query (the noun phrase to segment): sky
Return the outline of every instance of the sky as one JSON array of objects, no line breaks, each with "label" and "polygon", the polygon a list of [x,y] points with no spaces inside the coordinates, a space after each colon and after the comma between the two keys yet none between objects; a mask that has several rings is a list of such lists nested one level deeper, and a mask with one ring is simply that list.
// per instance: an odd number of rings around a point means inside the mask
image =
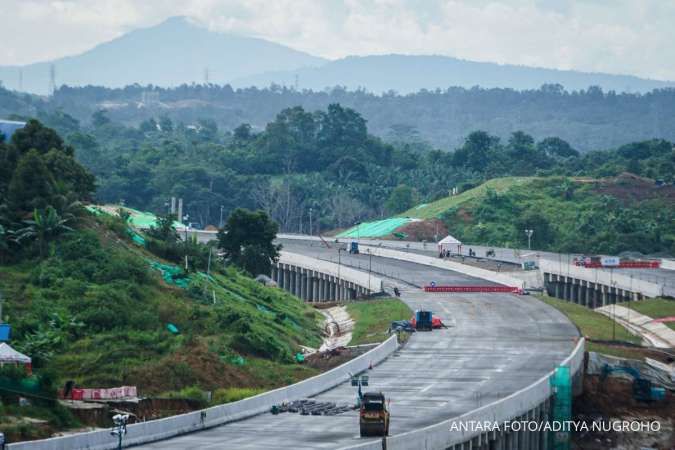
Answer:
[{"label": "sky", "polygon": [[188,16],[213,30],[263,38],[320,56],[335,59],[350,55],[385,54],[389,53],[446,55],[472,60],[552,68],[637,75],[647,78],[675,81],[675,0],[0,0],[0,65],[21,65],[80,53],[134,29],[155,25],[171,16]]}]

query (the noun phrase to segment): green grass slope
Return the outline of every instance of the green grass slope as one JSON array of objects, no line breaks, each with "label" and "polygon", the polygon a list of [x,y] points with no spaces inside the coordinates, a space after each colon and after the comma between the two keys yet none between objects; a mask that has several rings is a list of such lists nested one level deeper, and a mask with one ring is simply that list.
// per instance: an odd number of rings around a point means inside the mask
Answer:
[{"label": "green grass slope", "polygon": [[[675,301],[666,299],[656,298],[658,299],[650,299],[637,302],[629,302],[623,305],[651,318],[655,319],[667,317],[675,317]],[[666,322],[665,325],[675,330],[675,322]]]},{"label": "green grass slope", "polygon": [[409,307],[399,299],[392,298],[388,299],[381,299],[364,302],[351,303],[347,305],[347,310],[355,323],[350,345],[358,345],[381,342],[387,339],[389,336],[387,332],[392,321],[401,320],[407,320],[411,318],[413,313]]},{"label": "green grass slope", "polygon": [[675,187],[669,185],[659,186],[652,180],[623,174],[619,177],[600,179],[580,179],[565,177],[530,177],[493,179],[463,193],[406,211],[402,215],[426,219],[438,217],[443,221],[449,233],[465,243],[511,247],[522,247],[528,245],[524,229],[533,229],[532,245],[535,249],[568,252],[615,254],[625,251],[637,251],[647,254],[675,254]]},{"label": "green grass slope", "polygon": [[[1,266],[0,283],[5,298],[4,317],[13,327],[12,345],[33,358],[36,373],[51,372],[59,384],[71,379],[84,387],[106,387],[120,385],[137,385],[143,395],[162,393],[194,386],[207,390],[222,388],[273,388],[314,375],[316,371],[293,363],[293,356],[300,345],[319,346],[320,338],[319,316],[298,299],[278,289],[265,287],[234,269],[211,274],[190,274],[190,281],[186,288],[167,283],[149,263],[159,259],[133,244],[127,237],[111,231],[108,217],[88,217],[77,231],[64,235],[49,247],[49,257],[19,264]],[[167,324],[173,324],[180,330],[178,334],[168,331]]]},{"label": "green grass slope", "polygon": [[531,177],[505,177],[492,179],[476,187],[467,190],[455,196],[449,196],[433,202],[416,206],[400,214],[398,216],[425,219],[438,218],[449,209],[457,207],[468,202],[480,200],[491,189],[498,193],[502,193],[515,186],[521,186],[526,185],[537,178]]}]

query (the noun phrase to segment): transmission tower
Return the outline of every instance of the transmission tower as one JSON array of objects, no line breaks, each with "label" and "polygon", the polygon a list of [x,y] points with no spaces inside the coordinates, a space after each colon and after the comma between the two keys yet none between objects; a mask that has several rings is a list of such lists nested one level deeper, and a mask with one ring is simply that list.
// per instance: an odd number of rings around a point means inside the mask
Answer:
[{"label": "transmission tower", "polygon": [[50,75],[49,88],[49,95],[54,95],[56,87],[55,80],[56,75],[55,74],[55,66],[52,62],[50,65],[49,77]]},{"label": "transmission tower", "polygon": [[204,84],[207,85],[209,84],[209,69],[207,66],[204,70]]},{"label": "transmission tower", "polygon": [[18,87],[18,89],[21,93],[23,90],[23,70],[21,67],[19,70]]}]

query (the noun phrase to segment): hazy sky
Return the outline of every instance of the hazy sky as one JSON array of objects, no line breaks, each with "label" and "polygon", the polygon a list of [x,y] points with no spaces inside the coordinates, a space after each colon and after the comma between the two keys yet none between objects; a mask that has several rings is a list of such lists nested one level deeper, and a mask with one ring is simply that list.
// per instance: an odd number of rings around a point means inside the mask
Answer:
[{"label": "hazy sky", "polygon": [[194,17],[212,29],[266,38],[313,54],[330,58],[378,53],[439,54],[475,60],[555,68],[630,74],[659,79],[675,80],[675,0],[306,0],[0,0],[0,65],[24,64],[79,53],[135,28],[154,25],[171,16],[182,15]]}]

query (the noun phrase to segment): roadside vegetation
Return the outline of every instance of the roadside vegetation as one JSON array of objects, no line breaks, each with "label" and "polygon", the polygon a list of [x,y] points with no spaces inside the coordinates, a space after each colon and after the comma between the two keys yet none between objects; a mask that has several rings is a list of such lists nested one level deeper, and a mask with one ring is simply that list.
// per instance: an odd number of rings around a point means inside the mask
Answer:
[{"label": "roadside vegetation", "polygon": [[641,338],[634,335],[618,323],[614,324],[610,318],[583,306],[542,295],[536,297],[565,314],[579,329],[582,335],[587,339],[586,350],[626,358],[643,359],[639,349],[634,350],[629,347],[621,347],[593,341],[614,341],[638,345],[641,343]]},{"label": "roadside vegetation", "polygon": [[[675,301],[662,298],[657,298],[655,299],[650,299],[634,302],[630,302],[623,305],[651,318],[655,319],[667,317],[675,317]],[[675,322],[666,322],[663,324],[675,330]]]},{"label": "roadside vegetation", "polygon": [[399,299],[391,298],[359,302],[355,302],[347,304],[347,311],[355,322],[355,324],[350,345],[358,345],[382,342],[389,337],[388,330],[392,321],[401,320],[409,320],[413,313],[407,305]]}]

